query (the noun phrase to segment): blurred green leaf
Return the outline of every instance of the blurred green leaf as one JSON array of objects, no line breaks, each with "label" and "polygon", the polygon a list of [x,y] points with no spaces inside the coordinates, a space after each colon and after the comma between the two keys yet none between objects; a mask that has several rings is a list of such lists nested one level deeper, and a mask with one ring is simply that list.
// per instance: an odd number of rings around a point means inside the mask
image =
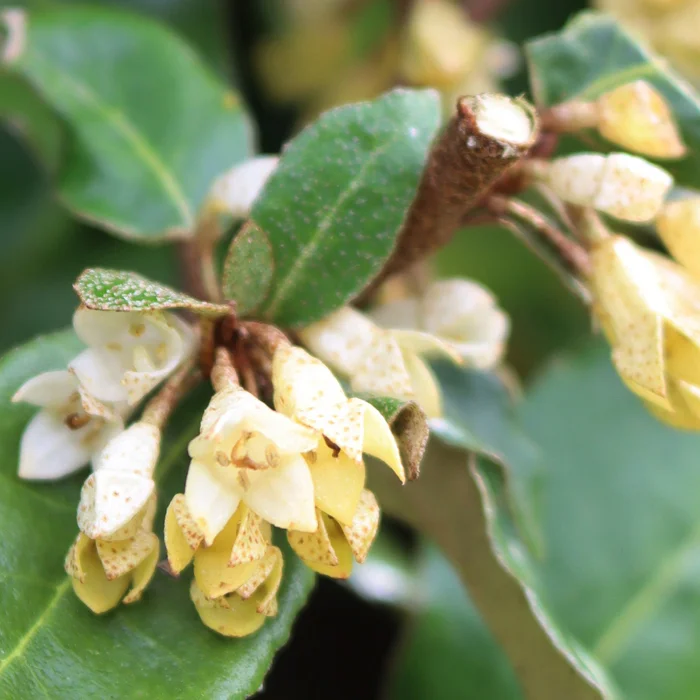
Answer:
[{"label": "blurred green leaf", "polygon": [[521,700],[522,696],[515,676],[506,658],[465,592],[457,575],[437,549],[427,545],[423,550],[413,598],[418,603],[414,619],[408,622],[404,638],[399,647],[388,697],[397,700],[493,700]]},{"label": "blurred green leaf", "polygon": [[540,570],[548,600],[560,621],[610,669],[626,697],[635,700],[696,700],[700,683],[697,650],[700,640],[700,437],[665,427],[649,415],[638,400],[622,384],[611,367],[608,349],[596,349],[553,365],[534,388],[520,411],[529,433],[539,443],[546,458],[546,476],[542,507],[547,556]]},{"label": "blurred green leaf", "polygon": [[237,313],[241,315],[247,315],[259,307],[268,295],[274,272],[274,264],[272,247],[265,233],[254,222],[247,222],[235,236],[231,243],[224,262],[223,277],[223,292],[226,299],[235,300]]},{"label": "blurred green leaf", "polygon": [[29,80],[47,102],[67,121],[72,133],[58,181],[59,195],[70,209],[120,235],[151,240],[166,237],[182,237],[191,234],[200,207],[215,176],[251,154],[250,124],[237,96],[215,80],[181,39],[151,20],[117,11],[84,7],[69,7],[37,11],[22,16],[26,22],[26,39],[19,53],[8,66]]},{"label": "blurred green leaf", "polygon": [[372,101],[349,105],[328,111],[289,143],[283,153],[279,166],[256,201],[251,217],[267,234],[273,248],[275,263],[275,275],[272,292],[263,309],[267,318],[286,326],[300,326],[316,321],[350,300],[375,276],[390,253],[405,213],[415,194],[429,145],[440,123],[439,95],[434,91],[398,89]]},{"label": "blurred green leaf", "polygon": [[[700,188],[700,100],[692,87],[673,72],[666,62],[646,49],[610,16],[585,11],[571,20],[562,31],[533,40],[526,45],[532,88],[537,106],[548,106],[572,99],[594,99],[617,86],[641,79],[652,83],[666,98],[677,121],[688,149],[688,155],[680,161],[662,161],[663,167],[673,174],[678,184],[690,187]],[[611,149],[601,138],[587,132],[585,136],[595,140],[602,148]]]},{"label": "blurred green leaf", "polygon": [[228,306],[201,301],[164,285],[147,279],[135,273],[97,268],[91,268],[83,272],[74,284],[74,288],[82,304],[90,309],[120,311],[168,309],[186,309],[196,313],[210,315],[227,315],[230,311]]},{"label": "blurred green leaf", "polygon": [[[257,691],[275,652],[287,641],[294,618],[305,601],[313,581],[313,574],[294,556],[286,556],[285,577],[279,597],[280,613],[253,636],[240,640],[225,640],[203,626],[188,598],[188,580],[174,581],[158,573],[141,602],[123,607],[107,615],[96,617],[78,601],[63,570],[63,558],[77,531],[75,515],[83,474],[55,484],[32,484],[21,481],[15,476],[19,438],[33,409],[8,403],[20,383],[40,372],[63,367],[79,348],[76,337],[69,331],[39,339],[7,355],[0,363],[0,446],[3,488],[0,492],[0,526],[4,534],[0,547],[0,563],[3,573],[3,623],[0,627],[0,698],[28,698],[49,696],[55,699],[84,697],[167,698],[176,686],[178,696],[230,699],[245,698]],[[160,496],[161,512],[174,492],[182,489],[187,462],[186,445],[197,431],[201,414],[191,403],[180,411],[176,423],[167,433],[157,474],[170,486]]]}]

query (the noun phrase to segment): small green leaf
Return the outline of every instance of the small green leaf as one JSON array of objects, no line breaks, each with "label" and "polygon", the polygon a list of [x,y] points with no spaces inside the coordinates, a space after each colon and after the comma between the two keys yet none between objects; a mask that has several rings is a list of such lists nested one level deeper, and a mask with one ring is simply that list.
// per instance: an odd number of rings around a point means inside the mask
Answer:
[{"label": "small green leaf", "polygon": [[520,410],[523,422],[546,456],[541,513],[547,553],[538,574],[557,618],[609,668],[625,697],[636,700],[696,700],[700,686],[700,670],[697,659],[700,637],[700,435],[673,429],[657,421],[622,383],[611,365],[609,347],[596,347],[555,363],[531,390]]},{"label": "small green leaf", "polygon": [[251,217],[267,234],[274,253],[275,274],[271,293],[262,310],[266,318],[285,326],[302,326],[318,320],[350,300],[378,273],[391,251],[407,210],[415,194],[430,143],[440,123],[439,95],[435,91],[397,89],[373,101],[344,106],[327,112],[295,138],[284,151],[279,166],[256,201]]},{"label": "small green leaf", "polygon": [[[700,101],[692,87],[673,72],[665,61],[647,50],[611,17],[591,12],[585,12],[572,19],[562,31],[546,35],[529,42],[526,49],[533,92],[539,108],[575,99],[591,100],[618,86],[641,79],[649,82],[662,93],[670,105],[688,149],[688,156],[679,161],[661,161],[662,166],[673,174],[678,184],[690,187],[700,187]],[[587,140],[593,139],[603,148],[610,151],[610,146],[595,134],[586,132]],[[590,151],[590,143],[585,146]]]},{"label": "small green leaf", "polygon": [[415,480],[419,475],[421,462],[428,442],[429,430],[427,419],[420,407],[415,402],[386,397],[359,396],[379,410],[391,427],[398,443],[408,480]]},{"label": "small green leaf", "polygon": [[91,309],[111,311],[157,310],[181,308],[205,315],[227,315],[231,310],[227,305],[217,304],[201,301],[159,283],[151,281],[133,272],[99,269],[88,269],[83,272],[74,284],[74,288],[82,304]]},{"label": "small green leaf", "polygon": [[268,295],[274,272],[274,263],[272,247],[265,233],[254,222],[247,222],[236,235],[231,243],[224,265],[223,274],[223,290],[225,298],[236,302],[237,313],[243,316],[252,312],[260,306]]},{"label": "small green leaf", "polygon": [[238,97],[215,79],[183,41],[152,20],[120,11],[86,7],[57,7],[23,13],[17,10],[6,11],[1,18],[10,34],[5,45],[19,47],[6,58],[7,67],[26,78],[40,94],[65,120],[70,130],[70,146],[57,180],[61,201],[79,215],[120,235],[150,240],[191,235],[202,204],[215,177],[250,155],[251,129]]},{"label": "small green leaf", "polygon": [[[267,621],[259,632],[240,641],[221,638],[202,624],[188,596],[189,575],[176,581],[158,572],[141,601],[97,617],[78,601],[63,568],[64,557],[77,532],[76,513],[83,473],[54,484],[37,484],[19,481],[16,472],[19,439],[33,408],[8,402],[20,384],[40,372],[62,368],[80,347],[72,331],[41,338],[10,353],[0,363],[0,529],[0,564],[4,606],[0,637],[0,698],[50,697],[57,700],[93,697],[164,697],[164,677],[180,697],[205,697],[214,700],[241,700],[257,692],[276,651],[288,641],[291,627],[313,584],[314,576],[288,549],[285,553],[284,579],[279,596],[279,615]],[[160,512],[155,530],[161,530],[164,510],[174,492],[182,490],[187,464],[186,444],[197,432],[201,415],[201,402],[188,403],[179,410],[165,436],[158,471]]]}]

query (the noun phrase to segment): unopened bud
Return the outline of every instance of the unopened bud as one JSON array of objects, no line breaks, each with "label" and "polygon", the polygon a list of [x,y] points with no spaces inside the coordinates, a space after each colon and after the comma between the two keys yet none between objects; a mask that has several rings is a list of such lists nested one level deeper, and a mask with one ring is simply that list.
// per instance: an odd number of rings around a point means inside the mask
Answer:
[{"label": "unopened bud", "polygon": [[234,167],[222,175],[215,182],[210,197],[210,208],[216,212],[226,213],[236,218],[248,218],[255,200],[276,168],[279,161],[278,156],[259,156]]},{"label": "unopened bud", "polygon": [[668,203],[663,209],[656,221],[657,231],[673,257],[693,275],[700,278],[700,196]]},{"label": "unopened bud", "polygon": [[679,134],[673,115],[661,94],[646,81],[639,80],[621,86],[601,96],[598,100],[599,122],[598,128],[602,136],[626,149],[652,157],[663,158],[680,158],[685,154],[686,148]]},{"label": "unopened bud", "polygon": [[640,158],[622,153],[614,153],[606,156],[598,154],[578,154],[554,160],[545,171],[545,179],[553,191],[564,200],[573,204],[591,207],[620,219],[638,223],[650,221],[656,216],[673,182],[672,177],[664,170]]}]

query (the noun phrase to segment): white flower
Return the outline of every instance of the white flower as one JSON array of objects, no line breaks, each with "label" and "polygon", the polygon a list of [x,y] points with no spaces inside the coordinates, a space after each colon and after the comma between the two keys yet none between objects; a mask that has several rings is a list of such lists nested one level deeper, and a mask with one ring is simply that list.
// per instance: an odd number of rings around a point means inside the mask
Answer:
[{"label": "white flower", "polygon": [[173,314],[156,311],[144,312],[135,311],[125,312],[92,310],[81,307],[75,313],[73,323],[77,335],[89,347],[70,363],[69,369],[74,372],[83,386],[91,395],[104,402],[126,402],[133,406],[176,369],[191,354],[193,347],[193,334],[190,327]]},{"label": "white flower", "polygon": [[124,536],[124,530],[145,507],[155,490],[155,483],[151,477],[159,455],[161,435],[160,429],[149,423],[137,422],[112,439],[96,459],[94,465],[95,471],[88,478],[83,486],[78,511],[78,524],[82,532],[90,538],[106,540],[114,538],[116,533],[120,532],[119,540]]},{"label": "white flower", "polygon": [[95,455],[99,453],[108,441],[123,429],[123,420],[118,409],[99,402],[82,387],[73,373],[64,370],[43,373],[27,381],[14,395],[13,401],[29,403],[42,408],[27,425],[23,434],[20,447],[19,476],[28,479],[59,479],[85,466]]},{"label": "white flower", "polygon": [[354,391],[405,399],[414,399],[430,418],[441,415],[441,398],[437,381],[423,358],[442,355],[458,363],[483,369],[489,368],[500,362],[510,326],[506,314],[498,308],[492,295],[475,283],[463,280],[445,280],[432,285],[423,296],[393,302],[379,307],[367,316],[348,306],[300,332],[300,336],[309,349],[335,369],[348,377]]},{"label": "white flower", "polygon": [[240,387],[230,386],[216,393],[203,416],[200,435],[190,443],[189,452],[192,458],[185,487],[185,498],[188,511],[209,545],[232,517],[241,502],[265,520],[279,527],[313,532],[317,526],[314,508],[313,486],[308,467],[301,454],[316,447],[318,437],[314,431],[297,424],[271,409]]},{"label": "white flower", "polygon": [[248,217],[254,202],[264,187],[267,181],[277,167],[279,160],[278,156],[258,156],[234,167],[219,177],[215,182],[210,196],[209,205],[212,210],[216,212],[227,213],[235,218],[243,219]]}]

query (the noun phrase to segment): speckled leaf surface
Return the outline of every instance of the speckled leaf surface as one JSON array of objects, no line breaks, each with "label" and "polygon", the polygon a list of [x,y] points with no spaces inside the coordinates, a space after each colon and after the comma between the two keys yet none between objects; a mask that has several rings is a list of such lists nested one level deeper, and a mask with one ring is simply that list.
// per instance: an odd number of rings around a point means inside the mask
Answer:
[{"label": "speckled leaf surface", "polygon": [[244,316],[255,310],[263,303],[269,292],[274,272],[273,251],[266,234],[253,222],[247,222],[236,235],[229,248],[224,264],[222,285],[225,298],[236,302],[237,314]]},{"label": "speckled leaf surface", "polygon": [[[666,98],[679,125],[682,136],[688,148],[688,156],[678,161],[659,161],[673,175],[679,184],[689,187],[700,187],[700,101],[694,89],[673,71],[663,59],[650,52],[610,16],[586,11],[576,17],[561,31],[530,41],[526,49],[533,92],[538,106],[543,107],[574,99],[591,100],[621,85],[637,80],[649,81]],[[581,147],[590,150],[591,139],[606,150],[617,150],[591,132],[586,132],[587,143]]]},{"label": "speckled leaf surface", "polygon": [[265,231],[273,248],[275,273],[271,292],[262,310],[266,318],[287,326],[302,326],[318,320],[350,300],[378,273],[393,247],[397,233],[415,193],[429,145],[440,123],[439,97],[435,91],[397,89],[373,101],[344,106],[327,112],[290,142],[284,151],[279,166],[255,203],[251,218]]},{"label": "speckled leaf surface", "polygon": [[[63,570],[63,558],[76,532],[76,508],[85,472],[55,484],[34,484],[20,481],[16,475],[19,439],[33,408],[9,403],[9,398],[24,380],[42,371],[61,368],[80,348],[72,331],[41,338],[8,354],[0,363],[0,527],[4,533],[0,546],[3,616],[0,628],[0,698],[50,698],[59,700],[91,697],[112,698],[143,698],[202,697],[224,700],[240,700],[258,691],[275,652],[287,641],[293,621],[306,599],[315,577],[292,553],[285,555],[284,581],[279,595],[280,613],[268,621],[259,632],[243,640],[223,639],[202,625],[188,596],[189,574],[175,581],[159,571],[140,602],[97,617],[79,603]],[[166,436],[156,475],[161,486],[156,531],[160,532],[164,509],[173,493],[182,490],[187,464],[186,445],[197,432],[206,395],[181,408]]]},{"label": "speckled leaf surface", "polygon": [[82,304],[91,309],[112,311],[157,310],[181,308],[197,313],[209,315],[225,315],[231,311],[228,306],[201,301],[161,284],[147,279],[133,272],[111,270],[95,268],[84,271],[74,284],[74,288]]},{"label": "speckled leaf surface", "polygon": [[147,240],[191,235],[199,210],[215,177],[251,154],[251,128],[238,96],[215,78],[182,40],[151,20],[112,9],[84,7],[60,7],[26,12],[14,33],[17,49],[10,55],[6,66],[26,78],[69,127],[69,141],[57,184],[61,200],[75,213],[120,235]]}]

